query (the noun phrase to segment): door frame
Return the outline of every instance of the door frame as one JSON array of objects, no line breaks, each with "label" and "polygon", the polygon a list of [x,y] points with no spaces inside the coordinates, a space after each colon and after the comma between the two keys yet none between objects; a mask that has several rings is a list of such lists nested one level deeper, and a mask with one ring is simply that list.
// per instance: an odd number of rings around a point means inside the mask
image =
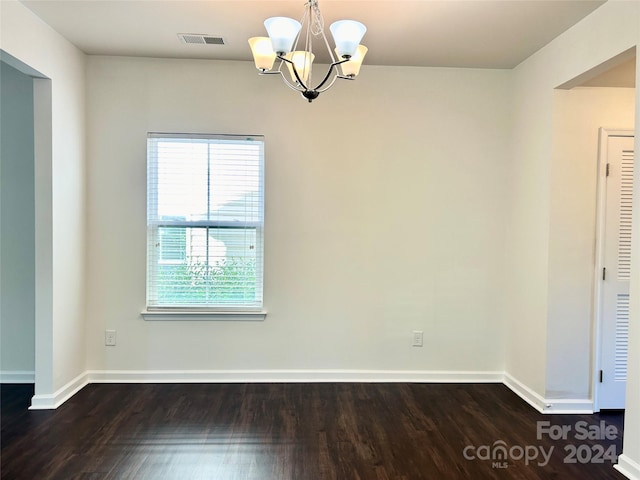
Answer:
[{"label": "door frame", "polygon": [[593,306],[594,312],[593,339],[593,367],[592,371],[593,397],[593,412],[600,412],[600,386],[599,375],[602,365],[601,351],[602,347],[602,329],[603,325],[602,314],[603,303],[602,299],[603,293],[603,284],[600,273],[604,267],[604,246],[606,203],[606,192],[608,148],[608,137],[635,137],[635,132],[633,128],[625,129],[617,129],[601,127],[599,133],[597,180],[596,226],[595,249],[594,291]]}]

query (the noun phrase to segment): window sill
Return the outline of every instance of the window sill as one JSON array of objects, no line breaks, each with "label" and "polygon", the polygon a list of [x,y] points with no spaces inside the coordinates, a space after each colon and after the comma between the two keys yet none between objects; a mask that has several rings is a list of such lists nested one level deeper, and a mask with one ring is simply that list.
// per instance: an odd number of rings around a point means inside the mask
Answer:
[{"label": "window sill", "polygon": [[140,313],[145,321],[264,321],[268,312],[261,310],[235,310],[227,311],[175,309],[164,309],[160,310],[146,310]]}]

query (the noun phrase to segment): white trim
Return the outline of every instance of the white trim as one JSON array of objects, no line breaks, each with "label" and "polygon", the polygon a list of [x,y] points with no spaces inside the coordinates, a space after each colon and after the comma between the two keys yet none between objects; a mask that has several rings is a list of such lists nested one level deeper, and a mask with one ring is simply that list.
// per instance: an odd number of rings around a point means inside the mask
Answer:
[{"label": "white trim", "polygon": [[149,321],[200,321],[204,320],[208,321],[212,320],[221,321],[264,321],[268,312],[261,310],[252,311],[250,310],[225,311],[203,310],[196,310],[161,309],[163,310],[146,310],[140,313],[144,320]]},{"label": "white trim", "polygon": [[546,399],[507,373],[495,371],[420,371],[398,370],[353,370],[325,369],[323,370],[90,370],[83,373],[51,395],[34,395],[30,409],[55,409],[88,384],[93,383],[326,383],[333,382],[346,383],[351,382],[362,383],[502,383],[539,412],[546,414],[593,414],[593,402],[589,399]]},{"label": "white trim", "polygon": [[0,61],[5,63],[24,74],[35,78],[44,79],[48,79],[48,77],[38,71],[5,51],[0,49]]},{"label": "white trim", "polygon": [[525,401],[539,412],[545,414],[593,414],[593,401],[590,399],[550,399],[543,397],[533,390],[509,374],[505,372],[503,383]]},{"label": "white trim", "polygon": [[545,406],[542,413],[547,414],[578,414],[589,415],[594,413],[593,406],[593,401],[590,399],[551,399],[547,398],[545,402]]},{"label": "white trim", "polygon": [[608,154],[608,137],[634,137],[634,129],[606,128],[602,126],[599,130],[598,161],[597,186],[596,239],[596,263],[593,282],[594,293],[593,302],[593,341],[592,346],[594,354],[593,359],[592,379],[593,391],[593,412],[599,412],[599,388],[600,384],[599,373],[602,367],[601,353],[602,343],[602,304],[603,286],[600,273],[604,266],[604,257],[605,253],[604,246],[606,203],[606,185],[607,177],[606,173]]},{"label": "white trim", "polygon": [[379,383],[388,382],[399,383],[403,382],[410,383],[502,383],[503,374],[499,372],[459,372],[437,371],[404,371],[382,370],[178,370],[156,371],[119,370],[115,371],[87,371],[89,383],[251,383],[255,382],[280,383],[365,382]]},{"label": "white trim", "polygon": [[624,454],[620,454],[618,458],[618,464],[614,465],[614,468],[629,479],[632,480],[640,480],[640,464],[632,460]]},{"label": "white trim", "polygon": [[89,377],[87,372],[83,372],[65,385],[52,394],[48,395],[39,395],[37,394],[33,396],[29,410],[56,409],[83,388],[89,383]]},{"label": "white trim", "polygon": [[5,384],[24,384],[35,383],[35,371],[0,371],[0,383]]},{"label": "white trim", "polygon": [[544,407],[546,404],[545,399],[533,390],[513,377],[509,374],[505,372],[504,376],[503,383],[521,398],[531,406],[541,413],[544,413]]},{"label": "white trim", "polygon": [[294,383],[358,382],[364,383],[502,383],[504,373],[495,371],[479,372],[370,370],[173,370],[157,371],[135,370],[91,370],[84,372],[51,395],[34,395],[29,410],[56,409],[80,390],[90,383]]}]

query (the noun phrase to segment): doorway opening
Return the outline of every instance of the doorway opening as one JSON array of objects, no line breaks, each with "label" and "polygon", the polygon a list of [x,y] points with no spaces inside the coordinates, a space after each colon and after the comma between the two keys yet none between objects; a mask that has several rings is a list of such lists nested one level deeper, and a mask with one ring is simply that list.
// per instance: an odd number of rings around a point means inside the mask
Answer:
[{"label": "doorway opening", "polygon": [[[23,383],[33,383],[36,397],[39,393],[50,394],[53,386],[53,292],[52,271],[53,265],[52,216],[52,90],[51,79],[4,51],[0,50],[0,62],[21,76],[21,81],[28,83],[32,92],[31,115],[29,133],[30,149],[24,141],[21,149],[31,150],[23,157],[31,161],[30,172],[31,178],[22,178],[23,183],[28,183],[29,195],[33,198],[30,206],[23,211],[25,223],[33,224],[33,229],[25,234],[33,238],[29,245],[30,253],[25,253],[30,259],[33,273],[28,281],[33,283],[30,293],[31,313],[22,317],[33,323],[30,332],[22,332],[22,343],[30,343],[31,362],[23,373],[13,377]],[[22,205],[9,204],[9,208],[18,208]],[[5,293],[3,288],[3,295],[0,301],[5,302]],[[7,224],[9,230],[16,226]],[[2,171],[3,180],[7,172]]]},{"label": "doorway opening", "polygon": [[[601,260],[604,198],[607,164],[613,162],[602,159],[602,147],[607,142],[599,137],[603,127],[611,133],[626,131],[633,132],[635,125],[635,110],[636,50],[632,48],[601,64],[558,87],[554,93],[554,152],[552,221],[554,226],[550,259],[550,274],[553,284],[554,320],[553,333],[558,339],[550,338],[550,359],[548,365],[553,365],[547,376],[547,393],[551,392],[560,399],[567,394],[588,401],[593,412],[604,408],[623,408],[601,404],[600,385],[615,377],[615,355],[602,350],[602,327],[612,328],[608,335],[615,339],[615,329],[623,328],[625,297],[620,297],[620,303],[613,303],[614,320],[603,324],[602,297],[603,283],[611,283],[617,272]],[[618,333],[618,378],[622,377],[623,356],[622,335]],[[620,257],[627,260],[630,250],[629,238],[624,238]],[[612,251],[618,252],[618,237],[608,242]],[[605,357],[614,362],[612,372],[603,363]],[[618,218],[617,222],[630,222],[631,210],[624,212],[629,218]],[[620,209],[620,191],[616,201],[608,202]],[[617,328],[615,321],[615,309],[619,310]],[[625,183],[630,175],[629,171],[625,171]],[[622,173],[618,164],[616,174]]]}]

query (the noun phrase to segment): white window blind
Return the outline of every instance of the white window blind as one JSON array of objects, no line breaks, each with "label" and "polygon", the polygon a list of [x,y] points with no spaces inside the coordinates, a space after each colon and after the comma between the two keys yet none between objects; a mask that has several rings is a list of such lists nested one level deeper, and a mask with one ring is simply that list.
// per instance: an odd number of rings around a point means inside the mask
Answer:
[{"label": "white window blind", "polygon": [[151,310],[165,307],[246,308],[261,308],[262,302],[264,163],[264,137],[254,136],[148,134],[147,235],[147,308]]}]

